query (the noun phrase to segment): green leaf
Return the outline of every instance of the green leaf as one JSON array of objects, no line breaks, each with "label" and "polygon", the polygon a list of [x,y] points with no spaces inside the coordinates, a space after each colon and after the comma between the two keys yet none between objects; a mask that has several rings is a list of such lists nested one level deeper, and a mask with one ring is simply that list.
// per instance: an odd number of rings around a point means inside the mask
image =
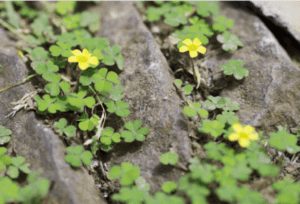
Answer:
[{"label": "green leaf", "polygon": [[133,142],[135,138],[134,134],[131,132],[125,130],[121,132],[121,138],[122,136],[125,140],[125,142]]},{"label": "green leaf", "polygon": [[63,49],[55,45],[51,45],[53,46],[50,46],[49,51],[50,51],[52,56],[59,56],[61,54],[62,50]]},{"label": "green leaf", "polygon": [[1,191],[0,202],[2,197],[3,204],[9,202],[11,200],[17,200],[19,197],[19,192],[20,188],[18,184],[14,183],[12,180],[7,177],[4,177],[0,179],[0,193]]},{"label": "green leaf", "polygon": [[79,145],[75,146],[71,146],[65,149],[69,152],[70,153],[71,153],[79,155],[82,151],[84,149],[82,145]]},{"label": "green leaf", "polygon": [[201,128],[200,126],[198,129],[201,132],[208,133],[212,135],[213,137],[217,137],[223,133],[224,131],[223,127],[224,129],[225,124],[217,120],[212,121],[208,120],[204,120]]},{"label": "green leaf", "polygon": [[183,86],[182,85],[182,81],[179,79],[177,79],[173,82],[179,87]]},{"label": "green leaf", "polygon": [[166,193],[170,193],[176,190],[177,186],[175,182],[171,181],[169,181],[165,182],[162,186],[162,190]]},{"label": "green leaf", "polygon": [[29,8],[31,7],[26,6],[22,6],[21,10],[19,12],[21,16],[24,16],[30,18],[28,19],[32,19],[37,16],[38,12],[34,9]]},{"label": "green leaf", "polygon": [[232,29],[234,25],[234,21],[230,19],[226,19],[226,16],[222,15],[215,17],[212,19],[217,22],[213,25],[213,29],[217,31],[224,32],[227,28]]},{"label": "green leaf", "polygon": [[106,78],[107,80],[116,84],[120,84],[120,80],[119,82],[118,77],[117,73],[116,73],[112,71],[110,71],[107,76]]},{"label": "green leaf", "polygon": [[165,16],[165,20],[164,21],[165,23],[174,27],[176,27],[180,25],[181,24],[187,24],[188,21],[186,16],[178,13],[179,12],[169,12],[171,13],[167,13],[163,16]]},{"label": "green leaf", "polygon": [[224,70],[224,74],[227,75],[235,74],[234,75],[234,77],[239,80],[239,79],[243,79],[241,78],[248,76],[249,72],[247,69],[243,68],[240,67],[243,66],[244,62],[241,60],[230,60],[229,59],[228,64],[222,65],[221,68],[222,69]]},{"label": "green leaf", "polygon": [[85,105],[90,108],[94,108],[92,107],[94,106],[96,102],[94,98],[94,97],[91,96],[84,99],[84,101]]},{"label": "green leaf", "polygon": [[98,59],[99,60],[103,59],[103,56],[100,50],[99,49],[95,49],[93,52],[93,56],[96,56]]},{"label": "green leaf", "polygon": [[82,163],[78,155],[69,154],[64,157],[65,161],[75,167],[80,167]]},{"label": "green leaf", "polygon": [[208,116],[209,115],[207,110],[205,109],[199,108],[202,106],[198,103],[194,103],[191,105],[190,103],[190,106],[185,106],[184,109],[184,113],[189,117],[193,117],[197,115],[198,112],[201,117],[207,118]]},{"label": "green leaf", "polygon": [[14,9],[12,2],[8,1],[4,3],[6,3],[6,9],[8,18],[8,22],[16,28],[19,29],[19,16],[18,14]]},{"label": "green leaf", "polygon": [[35,38],[35,37],[31,35],[27,35],[27,37],[26,42],[31,45],[34,46],[36,46],[42,44],[42,42]]},{"label": "green leaf", "polygon": [[103,92],[101,91],[108,92],[113,88],[113,84],[107,81],[103,80],[100,81],[95,84],[95,89],[99,92]]},{"label": "green leaf", "polygon": [[84,27],[92,24],[99,19],[100,19],[100,15],[98,13],[90,12],[84,11],[86,12],[82,12],[81,15],[80,22],[80,26]]},{"label": "green leaf", "polygon": [[163,6],[158,8],[156,7],[150,6],[146,11],[147,16],[146,17],[150,23],[151,22],[158,21],[164,13],[166,13],[171,9],[171,5],[169,4],[163,4],[165,5],[161,5]]},{"label": "green leaf", "polygon": [[50,94],[52,96],[58,96],[60,92],[60,88],[58,84],[52,83],[50,83],[46,85],[45,88],[46,92]]},{"label": "green leaf", "polygon": [[136,180],[135,178],[135,183],[137,188],[141,191],[149,192],[148,191],[150,190],[150,186],[143,177],[139,176]]},{"label": "green leaf", "polygon": [[114,166],[110,168],[109,173],[109,179],[115,179],[119,178],[122,174],[122,171],[120,167],[118,166]]},{"label": "green leaf", "polygon": [[270,146],[274,147],[275,148],[280,151],[285,151],[285,150],[292,154],[300,150],[300,147],[298,146],[297,145],[297,137],[294,135],[290,134],[285,131],[281,131],[277,132],[273,132],[269,133],[270,138],[269,141]]},{"label": "green leaf", "polygon": [[237,48],[238,46],[243,47],[244,45],[235,34],[231,34],[230,32],[226,31],[221,35],[220,33],[217,37],[217,40],[224,45],[222,45],[222,49],[226,51],[230,50],[234,51],[238,49]]},{"label": "green leaf", "polygon": [[178,155],[172,152],[168,152],[164,154],[163,154],[160,158],[161,163],[165,165],[171,164],[169,165],[175,165],[178,161]]},{"label": "green leaf", "polygon": [[93,156],[91,152],[89,151],[84,151],[80,156],[80,158],[85,165],[90,165],[92,161]]},{"label": "green leaf", "polygon": [[42,47],[37,47],[33,49],[31,54],[32,60],[44,60],[49,59],[48,52]]},{"label": "green leaf", "polygon": [[58,14],[65,15],[68,13],[66,12],[73,11],[76,5],[76,2],[74,1],[60,1],[56,3],[56,11]]},{"label": "green leaf", "polygon": [[66,93],[69,93],[70,91],[70,85],[67,81],[63,81],[59,83],[60,88]]},{"label": "green leaf", "polygon": [[123,90],[123,89],[122,85],[118,85],[114,87],[113,87],[110,92],[110,98],[115,101],[120,100],[122,99],[123,95],[122,96]]},{"label": "green leaf", "polygon": [[9,135],[13,134],[12,133],[11,130],[7,129],[5,129],[5,127],[0,125],[0,145],[2,145],[9,142],[11,139]]},{"label": "green leaf", "polygon": [[9,167],[6,173],[12,178],[14,178],[12,179],[18,178],[19,174],[19,171],[17,167],[13,166],[9,166]]},{"label": "green leaf", "polygon": [[193,110],[195,109],[189,106],[185,106],[183,111],[185,112],[183,113],[189,117],[193,117],[197,115],[197,111],[195,110]]},{"label": "green leaf", "polygon": [[194,88],[190,85],[187,85],[183,87],[184,92],[185,90],[185,95],[187,95],[191,94],[191,92],[193,89]]},{"label": "green leaf", "polygon": [[201,1],[199,2],[192,2],[190,3],[196,4],[198,9],[197,10],[197,14],[198,14],[203,17],[207,17],[211,14],[215,15],[219,14],[219,6],[218,4],[220,3],[213,1]]},{"label": "green leaf", "polygon": [[92,122],[88,120],[82,122],[81,121],[78,125],[80,129],[84,131],[88,130],[91,131],[94,127],[94,126],[93,122]]},{"label": "green leaf", "polygon": [[115,60],[119,69],[122,70],[124,69],[124,60],[122,55],[121,54],[117,54],[115,57]]}]

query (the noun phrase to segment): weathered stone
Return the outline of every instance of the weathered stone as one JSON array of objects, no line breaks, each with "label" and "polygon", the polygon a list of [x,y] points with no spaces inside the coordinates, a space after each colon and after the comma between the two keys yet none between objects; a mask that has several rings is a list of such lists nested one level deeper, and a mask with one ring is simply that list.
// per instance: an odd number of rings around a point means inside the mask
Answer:
[{"label": "weathered stone", "polygon": [[187,164],[190,157],[189,153],[190,147],[187,132],[187,119],[183,114],[182,108],[180,106],[180,100],[173,85],[174,78],[166,61],[152,35],[146,27],[138,13],[130,2],[101,2],[100,10],[95,9],[90,11],[96,11],[101,13],[102,20],[101,29],[96,37],[107,37],[112,45],[117,44],[121,45],[122,49],[121,53],[124,57],[124,70],[120,74],[120,80],[124,90],[124,96],[123,101],[129,103],[129,109],[131,112],[126,121],[142,120],[144,126],[149,127],[149,133],[144,142],[123,143],[116,145],[106,159],[109,168],[115,165],[119,165],[123,162],[130,162],[141,167],[141,174],[151,186],[151,193],[161,189],[161,185],[166,181],[170,180],[177,181],[184,172],[175,168],[160,164],[160,156],[169,151],[171,147],[179,156],[179,160],[183,165]]},{"label": "weathered stone", "polygon": [[[249,9],[250,9],[259,15],[262,15],[271,20],[274,24],[282,29],[286,30],[294,36],[300,44],[300,24],[299,20],[300,18],[300,14],[299,12],[300,6],[299,2],[283,1],[282,2],[278,1],[274,2],[264,1],[251,1],[246,5],[245,6]],[[252,3],[253,5],[250,4]]]},{"label": "weathered stone", "polygon": [[[13,117],[3,118],[11,112],[13,107],[10,103],[20,100],[26,93],[35,91],[34,87],[29,82],[24,85],[18,86],[0,93],[0,124],[12,130],[12,140],[8,145],[9,152],[18,156],[24,156],[26,163],[30,164],[29,168],[33,171],[43,171],[42,177],[48,178],[52,184],[48,195],[43,199],[42,203],[53,204],[68,204],[72,203],[76,204],[91,203],[106,203],[106,202],[94,185],[94,181],[83,167],[76,169],[71,168],[64,160],[65,152],[65,147],[59,137],[54,133],[52,129],[46,127],[42,121],[38,120],[38,116],[32,111],[27,111],[21,110]],[[0,65],[4,68],[0,72],[0,89],[1,89],[16,83],[28,76],[28,70],[17,54],[17,50],[11,45],[15,44],[8,39],[2,29],[0,31]]]},{"label": "weathered stone", "polygon": [[[235,102],[240,103],[240,109],[237,114],[241,123],[252,125],[259,129],[267,131],[277,131],[277,126],[288,124],[288,128],[298,126],[300,121],[300,93],[299,89],[300,85],[300,70],[290,59],[286,52],[259,18],[245,11],[234,7],[230,3],[220,2],[220,13],[227,16],[230,19],[234,20],[235,24],[231,32],[237,35],[244,44],[244,47],[233,52],[224,52],[214,56],[204,62],[214,73],[220,71],[220,67],[231,59],[244,61],[244,67],[249,70],[249,76],[241,80],[236,80],[232,78],[228,85],[219,95],[223,97],[229,97]],[[219,82],[221,83],[222,79],[218,78]]]}]

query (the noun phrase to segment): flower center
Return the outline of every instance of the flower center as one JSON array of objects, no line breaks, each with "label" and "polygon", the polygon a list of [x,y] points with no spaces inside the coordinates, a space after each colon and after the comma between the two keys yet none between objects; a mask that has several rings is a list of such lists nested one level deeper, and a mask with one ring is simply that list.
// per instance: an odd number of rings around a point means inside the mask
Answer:
[{"label": "flower center", "polygon": [[199,46],[197,46],[193,44],[192,44],[188,46],[189,50],[192,51],[196,51],[198,47]]},{"label": "flower center", "polygon": [[249,135],[247,133],[243,132],[239,132],[238,135],[239,133],[239,138],[244,139],[249,139]]},{"label": "flower center", "polygon": [[82,55],[78,56],[77,57],[78,62],[87,62],[88,60],[88,58],[86,56]]}]

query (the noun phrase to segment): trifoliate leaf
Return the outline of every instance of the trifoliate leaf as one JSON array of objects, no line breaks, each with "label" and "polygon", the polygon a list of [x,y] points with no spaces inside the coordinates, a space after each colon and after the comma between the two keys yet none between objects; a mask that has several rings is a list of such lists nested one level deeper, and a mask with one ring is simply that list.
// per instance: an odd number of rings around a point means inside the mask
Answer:
[{"label": "trifoliate leaf", "polygon": [[59,83],[60,88],[66,93],[69,93],[70,91],[70,85],[67,81],[63,81]]},{"label": "trifoliate leaf", "polygon": [[160,158],[161,163],[165,165],[171,164],[169,165],[175,165],[178,161],[178,155],[172,152],[168,152],[164,154],[163,154]]},{"label": "trifoliate leaf", "polygon": [[221,66],[221,69],[225,71],[224,72],[225,75],[229,75],[233,74],[235,78],[239,80],[243,78],[244,77],[248,76],[249,72],[248,69],[240,67],[243,66],[244,62],[241,60],[229,60],[227,64]]},{"label": "trifoliate leaf", "polygon": [[73,11],[76,5],[76,2],[74,1],[60,1],[56,3],[56,11],[57,13],[62,15],[66,15],[68,11]]},{"label": "trifoliate leaf", "polygon": [[37,47],[33,49],[31,54],[32,58],[32,60],[44,60],[49,59],[48,53],[44,48],[40,47]]},{"label": "trifoliate leaf", "polygon": [[188,20],[187,22],[187,17],[184,15],[179,14],[179,13],[174,11],[174,12],[167,13],[163,16],[165,16],[165,20],[164,21],[165,23],[174,27],[176,27],[180,25],[181,24],[187,24]]},{"label": "trifoliate leaf", "polygon": [[52,83],[50,83],[46,85],[45,88],[46,92],[50,94],[52,96],[58,96],[60,92],[60,88],[58,84]]},{"label": "trifoliate leaf", "polygon": [[9,135],[13,134],[12,133],[11,130],[7,129],[5,129],[5,127],[0,125],[0,145],[2,145],[10,141],[11,139]]},{"label": "trifoliate leaf", "polygon": [[213,29],[219,31],[224,32],[227,28],[232,29],[234,25],[234,21],[230,19],[226,19],[226,16],[222,15],[215,17],[212,19],[217,22],[213,25]]},{"label": "trifoliate leaf", "polygon": [[221,35],[220,33],[217,37],[217,40],[224,45],[222,45],[222,49],[226,51],[230,50],[234,51],[236,50],[238,46],[243,47],[244,45],[235,34],[231,34],[230,32],[226,31]]}]

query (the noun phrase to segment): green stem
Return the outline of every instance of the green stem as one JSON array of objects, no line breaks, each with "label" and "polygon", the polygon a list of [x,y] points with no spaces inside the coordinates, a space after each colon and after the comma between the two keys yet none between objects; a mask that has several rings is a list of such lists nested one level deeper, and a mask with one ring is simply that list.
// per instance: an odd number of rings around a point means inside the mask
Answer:
[{"label": "green stem", "polygon": [[34,74],[32,75],[31,75],[19,82],[15,84],[0,90],[0,93],[14,87],[20,85],[24,83],[33,77],[39,74]]},{"label": "green stem", "polygon": [[7,23],[1,19],[0,18],[0,23],[1,25],[9,30],[24,40],[27,41],[27,37],[21,33],[17,31],[17,30]]}]

